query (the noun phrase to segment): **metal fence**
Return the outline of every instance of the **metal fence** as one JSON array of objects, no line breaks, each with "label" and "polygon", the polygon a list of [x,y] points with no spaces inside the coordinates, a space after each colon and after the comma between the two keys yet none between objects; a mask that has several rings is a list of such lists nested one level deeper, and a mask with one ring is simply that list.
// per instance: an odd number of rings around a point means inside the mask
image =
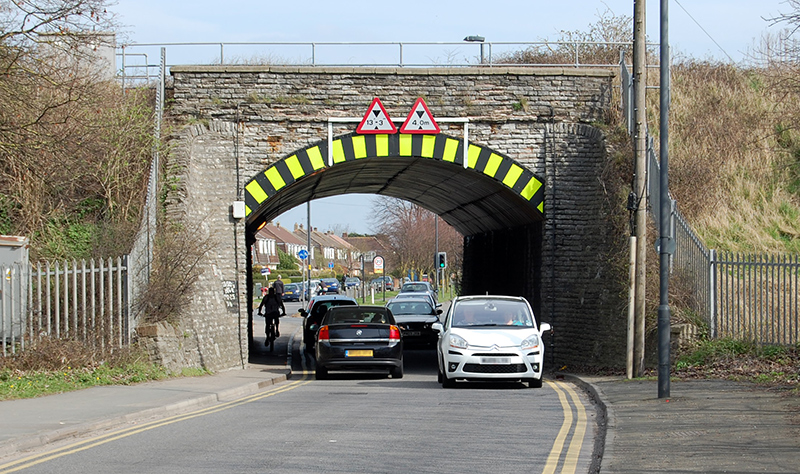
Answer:
[{"label": "metal fence", "polygon": [[3,356],[17,353],[44,337],[75,340],[100,349],[119,347],[130,344],[132,327],[131,317],[131,300],[128,281],[129,271],[127,256],[115,259],[54,262],[40,262],[35,265],[17,264],[2,268],[3,274],[0,303],[0,334]]},{"label": "metal fence", "polygon": [[[791,345],[800,343],[800,256],[732,253],[708,249],[678,210],[676,202],[671,200],[670,235],[676,245],[670,260],[671,277],[678,282],[682,293],[681,304],[696,315],[708,328],[710,337],[746,340],[762,344]],[[647,140],[648,209],[657,228],[660,224],[658,199],[660,195],[658,187],[659,163],[652,138]],[[629,121],[633,116],[632,91],[635,85],[625,63],[620,60],[623,116]],[[627,121],[628,131],[632,133],[631,122]]]},{"label": "metal fence", "polygon": [[727,337],[778,345],[794,345],[800,343],[800,330],[797,325],[800,320],[800,287],[800,256],[743,254],[727,252],[716,252],[712,250],[710,254],[710,278],[713,286],[719,294],[710,319],[711,332],[714,337]]}]

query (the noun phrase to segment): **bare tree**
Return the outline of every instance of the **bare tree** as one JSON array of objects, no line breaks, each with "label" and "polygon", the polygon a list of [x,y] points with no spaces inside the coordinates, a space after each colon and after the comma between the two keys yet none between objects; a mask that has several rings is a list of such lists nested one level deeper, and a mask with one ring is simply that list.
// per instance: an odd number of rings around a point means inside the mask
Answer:
[{"label": "bare tree", "polygon": [[630,49],[622,43],[632,43],[632,17],[615,15],[609,8],[597,14],[597,22],[590,25],[588,31],[560,31],[558,40],[542,45],[536,45],[498,58],[498,62],[528,64],[574,64],[577,57],[581,64],[615,64],[619,62],[620,49]]},{"label": "bare tree", "polygon": [[[103,80],[98,69],[96,48],[114,36],[94,33],[108,31],[114,27],[113,16],[106,11],[106,2],[99,0],[0,0],[0,231],[34,236],[33,253],[37,256],[55,257],[86,256],[90,253],[91,228],[99,223],[134,221],[140,208],[142,181],[147,169],[152,142],[152,109],[147,95],[140,93],[124,94],[116,84]],[[75,245],[75,241],[84,241],[83,248]]]},{"label": "bare tree", "polygon": [[[373,204],[373,220],[380,233],[386,236],[392,255],[387,257],[391,268],[399,269],[404,274],[411,270],[430,274],[434,273],[435,233],[435,223],[436,215],[420,206],[405,200],[381,196]],[[460,268],[463,240],[462,236],[444,221],[439,220],[439,251],[448,251],[448,264],[451,270]]]}]

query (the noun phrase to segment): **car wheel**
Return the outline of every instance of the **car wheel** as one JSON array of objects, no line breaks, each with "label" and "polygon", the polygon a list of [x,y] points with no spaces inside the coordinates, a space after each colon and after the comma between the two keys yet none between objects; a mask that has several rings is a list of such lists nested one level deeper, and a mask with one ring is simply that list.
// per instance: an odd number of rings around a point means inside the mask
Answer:
[{"label": "car wheel", "polygon": [[317,366],[315,372],[315,376],[316,380],[324,380],[328,378],[328,371],[327,369],[323,367]]},{"label": "car wheel", "polygon": [[529,379],[528,382],[528,387],[531,388],[540,388],[543,386],[543,382],[541,378],[537,379]]},{"label": "car wheel", "polygon": [[447,376],[443,374],[442,379],[442,388],[454,388],[456,387],[456,383],[455,379],[451,379],[447,377]]},{"label": "car wheel", "polygon": [[393,368],[390,373],[391,377],[394,379],[398,379],[403,378],[404,372],[402,364],[400,367]]}]

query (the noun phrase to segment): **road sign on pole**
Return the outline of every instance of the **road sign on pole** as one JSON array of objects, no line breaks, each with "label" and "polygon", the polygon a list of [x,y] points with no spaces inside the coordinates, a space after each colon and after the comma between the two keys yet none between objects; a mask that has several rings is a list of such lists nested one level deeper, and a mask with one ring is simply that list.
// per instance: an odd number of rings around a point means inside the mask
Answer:
[{"label": "road sign on pole", "polygon": [[384,261],[383,257],[379,256],[375,256],[373,260],[373,267],[374,273],[378,274],[382,274],[384,270]]},{"label": "road sign on pole", "polygon": [[307,258],[308,258],[308,254],[307,250],[303,249],[301,249],[298,253],[298,257],[304,260]]}]

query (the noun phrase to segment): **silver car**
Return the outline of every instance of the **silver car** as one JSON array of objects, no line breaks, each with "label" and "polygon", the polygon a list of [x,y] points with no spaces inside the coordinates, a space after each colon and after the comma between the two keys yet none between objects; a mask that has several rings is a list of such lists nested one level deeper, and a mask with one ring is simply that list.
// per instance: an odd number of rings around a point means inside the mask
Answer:
[{"label": "silver car", "polygon": [[457,297],[451,303],[443,323],[435,323],[432,327],[440,333],[437,345],[438,380],[444,388],[454,387],[457,380],[492,380],[523,381],[533,388],[541,387],[544,355],[543,333],[551,329],[548,323],[537,324],[529,303],[522,297],[482,295]]}]

